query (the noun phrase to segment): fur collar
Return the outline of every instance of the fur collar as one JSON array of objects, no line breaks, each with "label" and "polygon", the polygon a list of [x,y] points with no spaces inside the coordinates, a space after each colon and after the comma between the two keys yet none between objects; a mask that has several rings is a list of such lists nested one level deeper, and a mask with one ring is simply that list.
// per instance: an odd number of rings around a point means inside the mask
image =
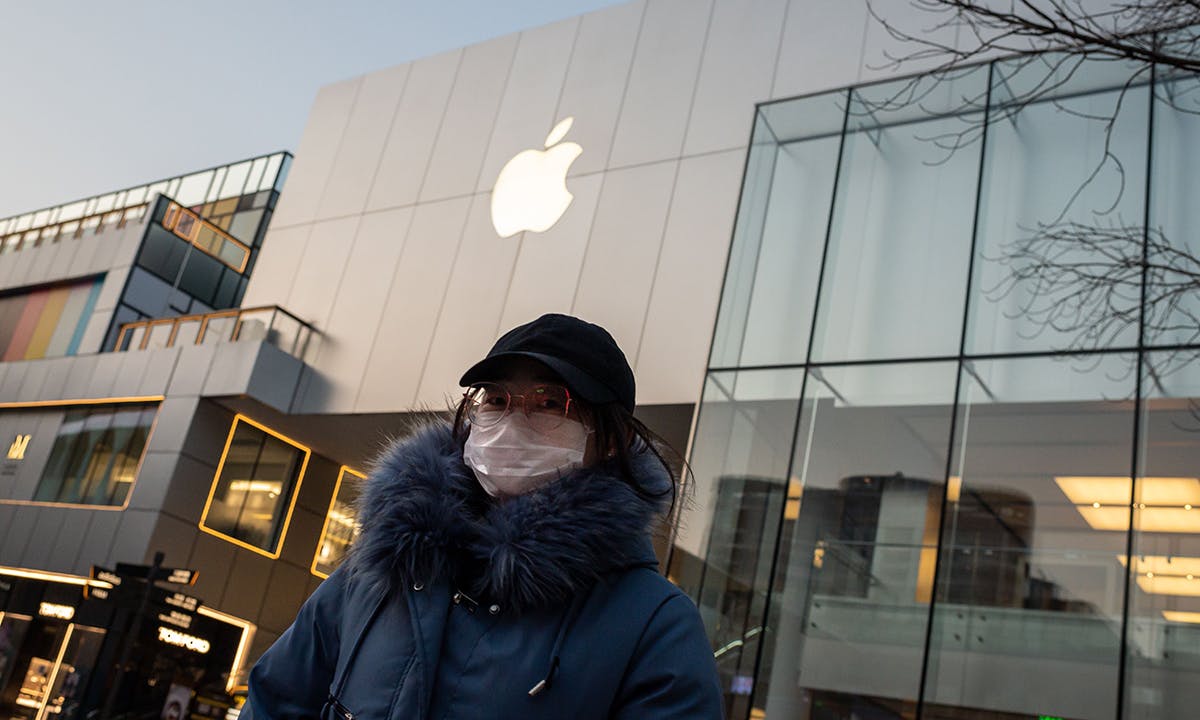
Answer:
[{"label": "fur collar", "polygon": [[[655,562],[648,531],[669,501],[669,491],[654,499],[643,498],[619,477],[611,462],[580,469],[536,491],[496,504],[480,488],[470,469],[463,464],[461,446],[452,437],[449,423],[430,421],[409,436],[394,443],[377,461],[358,504],[362,531],[347,559],[349,573],[374,585],[395,591],[417,583],[432,583],[442,578],[481,599],[498,602],[517,612],[561,603],[586,590],[606,572]],[[651,452],[641,452],[632,457],[635,474],[651,493],[669,489],[670,478]]]}]

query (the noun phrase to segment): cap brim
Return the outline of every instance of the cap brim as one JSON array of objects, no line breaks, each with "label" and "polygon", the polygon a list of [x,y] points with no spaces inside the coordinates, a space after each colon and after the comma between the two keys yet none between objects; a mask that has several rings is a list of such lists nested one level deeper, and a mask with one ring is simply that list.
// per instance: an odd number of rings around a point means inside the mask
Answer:
[{"label": "cap brim", "polygon": [[477,383],[496,379],[492,372],[497,365],[506,358],[523,357],[535,360],[547,366],[561,378],[570,390],[585,400],[597,404],[619,401],[608,388],[580,369],[558,358],[540,353],[524,351],[508,351],[494,354],[478,362],[467,370],[460,379],[459,384],[464,387]]}]

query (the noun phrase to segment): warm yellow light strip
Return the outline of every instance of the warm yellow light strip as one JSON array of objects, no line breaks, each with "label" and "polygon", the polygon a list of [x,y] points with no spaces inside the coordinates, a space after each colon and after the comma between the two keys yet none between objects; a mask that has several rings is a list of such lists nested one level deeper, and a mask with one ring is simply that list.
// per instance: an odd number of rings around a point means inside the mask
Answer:
[{"label": "warm yellow light strip", "polygon": [[[239,413],[235,415],[220,458],[198,526],[200,530],[243,548],[272,559],[278,559],[286,536],[311,454],[311,449],[288,437]],[[268,551],[206,526],[205,524],[229,450],[239,422],[244,422],[302,451],[304,455],[296,481],[291,493],[291,498],[280,534],[273,550]]]},{"label": "warm yellow light strip", "polygon": [[1200,624],[1200,612],[1173,611],[1163,610],[1162,613],[1165,619],[1170,622]]},{"label": "warm yellow light strip", "polygon": [[0,566],[0,575],[68,584],[83,586],[97,587],[110,589],[113,587],[110,583],[81,576],[47,571],[29,570],[21,568],[7,567]]},{"label": "warm yellow light strip", "polygon": [[35,720],[44,720],[54,687],[55,682],[60,671],[63,660],[75,625],[72,623],[67,625],[67,629],[51,672],[44,687],[42,700],[35,716]]},{"label": "warm yellow light strip", "polygon": [[242,634],[229,673],[226,687],[226,691],[232,693],[237,684],[237,679],[241,672],[249,646],[256,629],[253,623],[229,614],[201,605],[198,609],[198,613],[222,622],[242,628]]},{"label": "warm yellow light strip", "polygon": [[345,475],[350,474],[360,479],[365,479],[367,475],[342,464],[337,478],[318,543],[314,552],[313,559],[310,567],[312,574],[322,578],[328,578],[328,574],[318,570],[317,566],[321,549],[325,543],[329,526]]},{"label": "warm yellow light strip", "polygon": [[159,394],[154,396],[130,396],[56,400],[8,402],[0,402],[0,410],[9,409],[21,409],[83,405],[139,403],[162,402],[165,398]]}]

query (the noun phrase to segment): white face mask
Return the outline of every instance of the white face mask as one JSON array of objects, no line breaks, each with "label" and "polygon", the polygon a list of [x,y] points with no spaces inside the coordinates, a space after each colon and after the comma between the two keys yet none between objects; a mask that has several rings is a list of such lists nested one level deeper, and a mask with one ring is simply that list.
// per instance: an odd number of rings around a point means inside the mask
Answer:
[{"label": "white face mask", "polygon": [[491,497],[511,497],[532,491],[556,479],[582,465],[590,430],[577,420],[564,419],[561,425],[547,434],[531,428],[522,413],[510,413],[498,423],[488,427],[471,427],[464,449],[464,461],[473,471],[480,485]]}]

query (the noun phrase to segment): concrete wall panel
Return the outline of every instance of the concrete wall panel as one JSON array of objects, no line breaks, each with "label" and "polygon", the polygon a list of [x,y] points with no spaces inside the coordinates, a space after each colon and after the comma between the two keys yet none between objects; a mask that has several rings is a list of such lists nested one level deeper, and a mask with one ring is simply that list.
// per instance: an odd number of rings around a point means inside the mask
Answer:
[{"label": "concrete wall panel", "polygon": [[405,208],[364,215],[348,257],[318,344],[314,367],[325,374],[328,380],[320,406],[334,412],[353,412],[376,333],[388,332],[392,326],[383,313],[412,217],[412,209]]},{"label": "concrete wall panel", "polygon": [[365,208],[368,194],[386,142],[410,69],[410,65],[401,65],[364,76],[340,146],[329,175],[316,215],[317,220],[361,213]]},{"label": "concrete wall panel", "polygon": [[636,358],[647,306],[653,282],[677,165],[673,161],[608,172],[602,189],[589,243],[573,306],[573,313],[607,328],[630,358]]},{"label": "concrete wall panel", "polygon": [[323,194],[363,79],[359,77],[322,87],[318,92],[295,156],[295,161],[289,172],[285,189],[272,219],[273,228],[283,228],[314,220],[317,208]]},{"label": "concrete wall panel", "polygon": [[303,255],[294,273],[294,282],[286,301],[281,304],[292,313],[321,329],[325,327],[332,303],[344,274],[344,270],[360,218],[354,217],[314,223]]},{"label": "concrete wall panel", "polygon": [[703,379],[732,229],[745,154],[743,149],[681,160],[642,338],[636,357],[631,359],[639,382],[639,402],[650,404],[676,402],[681,398],[698,397]]},{"label": "concrete wall panel", "polygon": [[421,202],[471,194],[476,186],[501,99],[503,95],[517,44],[517,35],[508,35],[468,47],[464,53],[433,150],[429,167],[419,195]]},{"label": "concrete wall panel", "polygon": [[[370,191],[367,203],[367,211],[410,205],[416,201],[428,167],[430,157],[463,54],[461,49],[414,61],[411,66]],[[356,178],[354,182],[361,183],[363,178]]]},{"label": "concrete wall panel", "polygon": [[417,404],[438,409],[447,408],[459,395],[457,380],[470,361],[464,362],[464,358],[482,358],[499,332],[498,324],[509,286],[518,246],[516,237],[501,239],[496,237],[491,225],[489,208],[482,195],[477,197],[471,208],[464,234],[429,348],[417,395]]},{"label": "concrete wall panel", "polygon": [[243,298],[243,307],[271,305],[285,306],[295,283],[295,278],[305,253],[313,226],[309,223],[276,230],[274,222],[265,239]]},{"label": "concrete wall panel", "polygon": [[610,169],[678,157],[681,151],[713,5],[712,0],[649,0],[641,29],[609,161]]},{"label": "concrete wall panel", "polygon": [[633,58],[633,54],[646,5],[644,1],[618,5],[582,16],[558,107],[558,113],[563,116],[574,116],[575,122],[569,135],[584,151],[571,168],[571,176],[597,172],[606,168]]},{"label": "concrete wall panel", "polygon": [[691,155],[748,145],[754,105],[770,95],[788,0],[746,0],[746,2],[717,2],[714,8],[682,154]]},{"label": "concrete wall panel", "polygon": [[472,198],[458,198],[441,202],[421,204],[416,211],[400,259],[367,366],[357,404],[359,412],[391,411],[412,406],[426,358],[426,352],[436,326],[438,309],[441,304]]},{"label": "concrete wall panel", "polygon": [[519,152],[529,148],[541,149],[546,135],[561,118],[556,111],[579,23],[578,19],[569,19],[521,33],[482,169],[475,190],[479,192],[490,191],[503,165]]},{"label": "concrete wall panel", "polygon": [[598,173],[586,176],[570,178],[567,186],[575,198],[559,223],[544,233],[525,233],[509,239],[518,241],[518,252],[498,328],[498,333],[548,312],[570,313],[599,197],[603,176]]}]

